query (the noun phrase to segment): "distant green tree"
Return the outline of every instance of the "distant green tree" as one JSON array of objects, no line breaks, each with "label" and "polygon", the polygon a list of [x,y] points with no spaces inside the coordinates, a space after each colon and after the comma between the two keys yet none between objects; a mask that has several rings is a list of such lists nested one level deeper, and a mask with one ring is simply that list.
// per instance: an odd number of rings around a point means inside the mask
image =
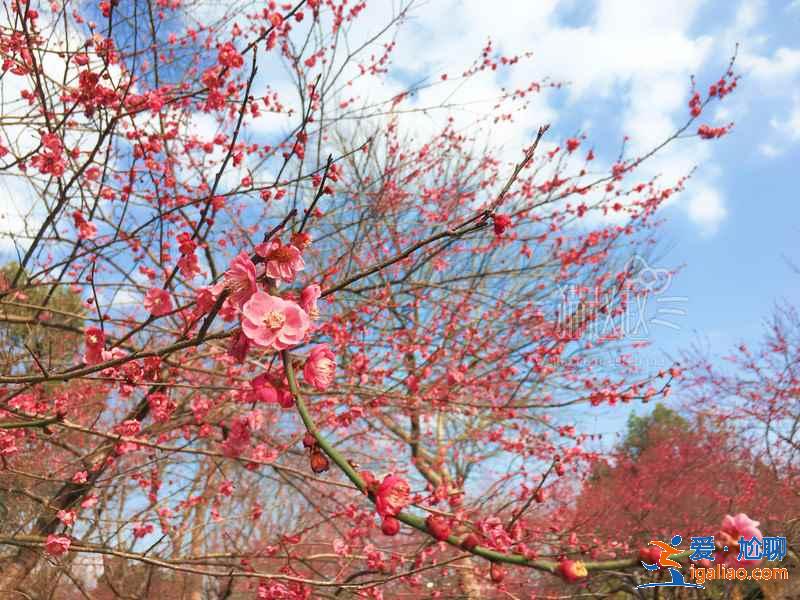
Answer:
[{"label": "distant green tree", "polygon": [[0,268],[0,360],[0,365],[5,373],[13,371],[15,365],[35,359],[41,368],[48,369],[65,360],[75,352],[80,343],[84,311],[80,296],[73,293],[65,286],[31,281],[28,273],[22,273],[12,290],[11,285],[19,268],[18,264],[10,263]]},{"label": "distant green tree", "polygon": [[626,435],[620,447],[625,453],[634,458],[638,457],[653,441],[660,438],[662,434],[668,431],[673,434],[676,429],[688,432],[690,428],[690,423],[678,413],[658,402],[651,413],[643,416],[639,416],[632,412],[628,418]]},{"label": "distant green tree", "polygon": [[[9,263],[0,268],[0,373],[12,374],[17,366],[35,360],[41,369],[50,370],[56,365],[60,368],[71,361],[81,344],[84,312],[79,296],[69,291],[65,286],[33,282],[28,273],[22,273],[12,289],[11,285],[20,266],[16,263]],[[17,523],[28,522],[43,509],[37,502],[17,492],[26,488],[26,481],[12,474],[4,473],[0,477],[0,531],[5,524],[13,530]],[[47,391],[57,386],[58,382],[47,382],[42,388]],[[55,490],[57,484],[48,484]]]},{"label": "distant green tree", "polygon": [[[659,440],[674,433],[676,429],[689,433],[691,428],[690,423],[678,413],[658,402],[649,414],[641,416],[631,413],[628,418],[625,436],[617,447],[618,451],[634,460],[638,459],[646,449]],[[592,465],[589,481],[596,482],[611,472],[612,468],[610,464],[604,461],[598,461]]]}]

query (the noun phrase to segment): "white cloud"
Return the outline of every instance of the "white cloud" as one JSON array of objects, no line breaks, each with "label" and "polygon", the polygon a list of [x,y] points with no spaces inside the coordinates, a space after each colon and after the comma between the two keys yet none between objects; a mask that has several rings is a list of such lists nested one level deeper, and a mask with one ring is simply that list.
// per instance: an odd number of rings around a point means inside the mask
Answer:
[{"label": "white cloud", "polygon": [[[445,84],[436,82],[408,103],[413,106],[430,106],[446,101],[456,103],[497,97],[501,88],[520,89],[547,76],[568,84],[565,89],[536,95],[530,107],[511,123],[502,122],[491,127],[491,140],[506,149],[505,158],[511,163],[539,125],[550,122],[554,131],[548,136],[556,141],[573,133],[562,128],[574,119],[599,121],[586,102],[600,98],[610,101],[598,119],[618,126],[617,139],[605,144],[608,152],[615,153],[624,135],[630,137],[627,146],[630,155],[645,152],[671,135],[688,117],[687,103],[690,74],[697,72],[711,55],[714,39],[691,32],[702,1],[688,0],[667,3],[600,0],[579,26],[568,25],[559,20],[557,1],[531,3],[526,0],[507,0],[501,7],[483,2],[458,2],[454,0],[427,3],[412,14],[410,26],[400,28],[390,71],[399,90],[427,75],[433,80],[445,72],[452,78]],[[665,182],[675,181],[702,163],[705,170],[711,157],[710,144],[693,143],[670,145],[640,169],[643,177],[661,174]],[[510,69],[483,73],[462,85],[457,76],[478,54],[490,32],[497,50],[508,57],[530,50],[534,56]],[[414,113],[404,118],[402,125],[424,135],[433,132],[437,126],[436,113]],[[695,203],[692,221],[709,233],[711,220],[717,222],[726,216],[719,197],[715,211],[706,214]],[[487,101],[454,111],[457,119],[471,118],[475,112],[492,107]],[[611,164],[615,156],[599,154],[597,164]],[[376,11],[366,15],[378,27],[382,21]],[[568,101],[566,107],[557,107],[556,95]]]},{"label": "white cloud", "polygon": [[693,185],[688,194],[688,215],[690,220],[698,226],[704,235],[711,235],[716,232],[720,224],[727,215],[724,199],[718,190],[705,183]]},{"label": "white cloud", "polygon": [[740,32],[748,32],[760,23],[764,14],[764,4],[763,0],[742,0],[737,9],[733,30]]},{"label": "white cloud", "polygon": [[724,105],[720,105],[714,112],[714,116],[713,118],[715,122],[728,122],[732,120],[734,116],[733,110],[731,110],[730,106]]},{"label": "white cloud", "polygon": [[783,137],[787,138],[792,141],[800,141],[800,95],[795,95],[787,115],[783,118],[775,117],[770,122],[771,127],[779,133]]},{"label": "white cloud", "polygon": [[761,155],[767,158],[774,158],[781,155],[784,151],[782,149],[774,145],[767,143],[763,143],[758,145],[758,150]]},{"label": "white cloud", "polygon": [[23,254],[45,218],[43,207],[40,202],[35,201],[36,194],[27,181],[20,177],[4,174],[0,179],[0,251],[4,256],[4,260],[10,257],[16,258],[18,252]]},{"label": "white cloud", "polygon": [[[744,75],[744,87],[751,89],[754,96],[747,100],[741,98],[742,92],[736,93],[734,114],[741,120],[754,105],[760,107],[757,117],[761,122],[768,121],[772,126],[767,138],[757,149],[762,156],[771,157],[779,155],[791,144],[800,140],[800,114],[797,97],[792,97],[791,92],[800,86],[800,47],[789,47],[781,44],[771,49],[767,47],[773,38],[766,17],[777,18],[775,11],[769,12],[767,4],[762,0],[741,0],[734,23],[721,36],[721,41],[732,47],[734,43],[741,43],[737,59],[737,71]],[[800,3],[796,0],[786,7],[786,11],[795,9]],[[765,119],[764,111],[768,111]]]},{"label": "white cloud", "polygon": [[[783,47],[779,47],[770,55],[759,55],[748,52],[743,53],[739,62],[741,68],[745,71],[763,82],[776,83],[786,82],[800,73],[800,49]],[[773,90],[780,93],[781,89]]]}]

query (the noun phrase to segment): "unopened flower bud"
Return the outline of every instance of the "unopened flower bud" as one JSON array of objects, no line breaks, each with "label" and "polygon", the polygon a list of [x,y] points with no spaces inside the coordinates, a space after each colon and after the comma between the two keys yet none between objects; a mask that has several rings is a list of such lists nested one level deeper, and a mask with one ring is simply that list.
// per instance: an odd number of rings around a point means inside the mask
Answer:
[{"label": "unopened flower bud", "polygon": [[400,522],[396,518],[387,516],[382,521],[381,529],[384,534],[388,536],[392,536],[396,535],[399,531],[400,527]]},{"label": "unopened flower bud", "polygon": [[501,583],[504,579],[507,573],[506,568],[502,565],[498,563],[492,563],[490,570],[490,574],[491,580],[495,583]]},{"label": "unopened flower bud", "polygon": [[479,539],[477,535],[473,533],[468,533],[461,541],[461,547],[468,551],[472,551],[476,547],[479,545]]},{"label": "unopened flower bud", "polygon": [[329,469],[330,465],[328,458],[321,452],[317,451],[312,451],[310,458],[310,466],[313,472],[318,474],[326,471]]},{"label": "unopened flower bud", "polygon": [[445,541],[450,536],[451,530],[450,524],[445,517],[438,515],[429,515],[426,520],[426,525],[428,530],[434,538],[440,541]]}]

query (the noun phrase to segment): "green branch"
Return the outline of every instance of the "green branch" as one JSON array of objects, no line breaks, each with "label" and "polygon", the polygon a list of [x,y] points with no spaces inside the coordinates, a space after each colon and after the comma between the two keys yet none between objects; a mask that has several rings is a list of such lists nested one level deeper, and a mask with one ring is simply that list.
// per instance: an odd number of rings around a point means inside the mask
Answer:
[{"label": "green branch", "polygon": [[[295,372],[288,351],[282,351],[281,354],[290,390],[294,398],[296,407],[307,430],[315,439],[322,450],[374,504],[375,499],[369,492],[365,482],[340,452],[333,447],[322,435],[316,426],[301,395]],[[453,546],[490,561],[523,566],[554,574],[558,572],[558,563],[551,560],[530,560],[519,554],[507,554],[480,546],[467,550],[461,546],[461,538],[452,535],[447,538],[446,542]],[[588,571],[597,571],[609,569],[622,569],[637,566],[641,563],[637,557],[602,561],[582,561]],[[402,512],[395,516],[400,521],[432,537],[424,518],[406,512]],[[679,561],[688,558],[690,551],[673,556]]]}]

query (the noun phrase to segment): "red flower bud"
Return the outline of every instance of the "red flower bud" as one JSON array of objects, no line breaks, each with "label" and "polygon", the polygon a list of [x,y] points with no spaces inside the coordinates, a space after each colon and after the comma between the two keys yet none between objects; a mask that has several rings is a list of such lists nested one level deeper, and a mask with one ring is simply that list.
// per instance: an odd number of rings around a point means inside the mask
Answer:
[{"label": "red flower bud", "polygon": [[573,583],[587,576],[588,572],[583,562],[566,559],[559,561],[558,570],[564,579],[569,582]]},{"label": "red flower bud", "polygon": [[506,568],[502,565],[498,563],[492,563],[490,570],[490,574],[491,580],[495,583],[501,583],[504,579],[507,573]]},{"label": "red flower bud", "polygon": [[426,520],[426,525],[428,530],[434,538],[440,541],[445,541],[450,536],[451,530],[450,524],[445,517],[438,515],[429,515]]},{"label": "red flower bud", "polygon": [[477,535],[473,533],[468,533],[461,541],[461,547],[468,551],[472,551],[475,547],[479,545],[480,541]]},{"label": "red flower bud", "polygon": [[400,523],[397,519],[393,517],[388,516],[383,519],[381,526],[381,529],[384,535],[391,536],[396,535],[399,531],[400,527]]},{"label": "red flower bud", "polygon": [[655,546],[647,546],[639,549],[639,559],[643,562],[649,564],[656,564],[660,557],[660,549]]},{"label": "red flower bud", "polygon": [[315,437],[309,432],[306,432],[303,437],[302,443],[305,448],[314,448],[317,444]]},{"label": "red flower bud", "polygon": [[493,215],[493,225],[494,231],[497,236],[502,235],[505,231],[511,224],[511,220],[509,216],[505,215]]},{"label": "red flower bud", "polygon": [[378,483],[374,476],[371,472],[367,471],[360,471],[359,474],[362,479],[363,480],[368,491],[374,491],[377,487]]},{"label": "red flower bud", "polygon": [[291,240],[292,245],[293,245],[302,251],[306,247],[311,243],[311,236],[306,233],[296,233],[292,235]]},{"label": "red flower bud", "polygon": [[317,451],[313,451],[310,456],[310,466],[313,472],[318,474],[326,471],[329,469],[330,465],[328,458],[321,452]]},{"label": "red flower bud", "polygon": [[543,503],[545,500],[545,496],[544,491],[540,488],[535,491],[534,496],[534,500],[538,503]]},{"label": "red flower bud", "polygon": [[282,408],[286,409],[290,409],[294,407],[294,399],[292,393],[287,389],[277,389],[278,397],[278,402]]}]

